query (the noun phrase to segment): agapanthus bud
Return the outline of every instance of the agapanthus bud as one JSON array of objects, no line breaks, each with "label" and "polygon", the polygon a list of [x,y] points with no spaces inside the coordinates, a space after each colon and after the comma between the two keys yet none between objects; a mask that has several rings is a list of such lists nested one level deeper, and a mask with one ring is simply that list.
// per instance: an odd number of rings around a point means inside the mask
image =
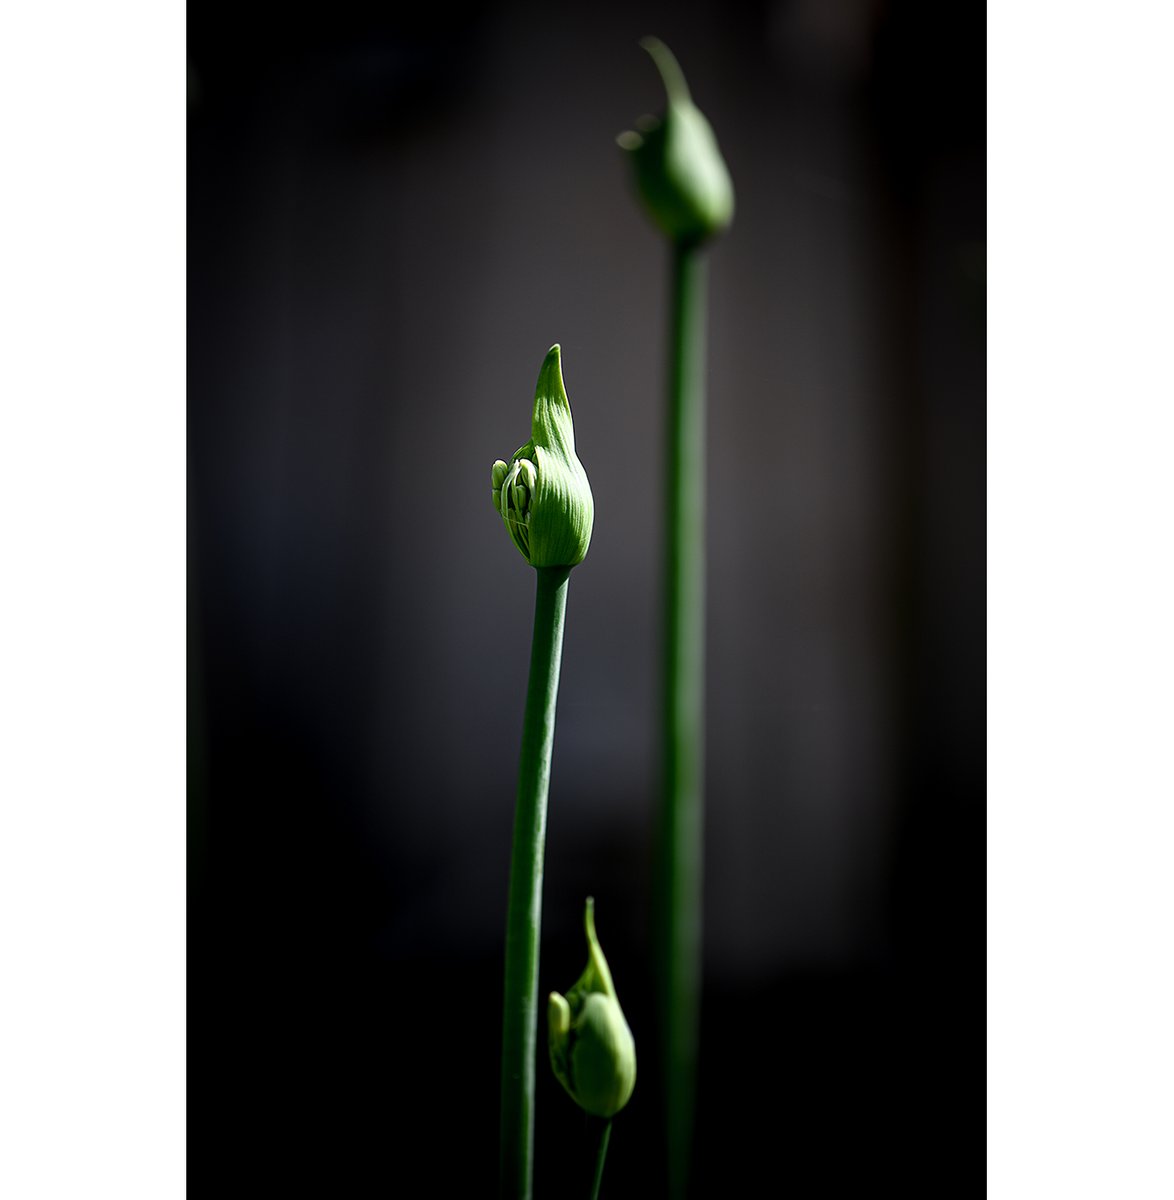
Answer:
[{"label": "agapanthus bud", "polygon": [[585,924],[590,959],[584,973],[564,997],[556,992],[550,995],[548,1009],[549,1044],[552,1069],[572,1099],[591,1115],[608,1119],[624,1107],[632,1095],[636,1077],[635,1042],[618,1001],[610,971],[595,932],[593,899],[587,898]]},{"label": "agapanthus bud", "polygon": [[734,196],[732,182],[709,121],[693,103],[682,70],[670,50],[656,38],[647,37],[639,44],[650,53],[666,87],[667,105],[663,118],[647,116],[636,122],[637,130],[620,134],[618,144],[630,154],[642,200],[656,224],[675,242],[699,243],[728,227],[734,214]]},{"label": "agapanthus bud", "polygon": [[538,377],[533,410],[531,439],[514,453],[509,463],[497,459],[492,468],[492,499],[518,549],[533,567],[573,567],[586,556],[593,528],[593,499],[587,476],[575,452],[574,430],[571,412],[562,377],[560,347],[557,343],[548,351]]}]

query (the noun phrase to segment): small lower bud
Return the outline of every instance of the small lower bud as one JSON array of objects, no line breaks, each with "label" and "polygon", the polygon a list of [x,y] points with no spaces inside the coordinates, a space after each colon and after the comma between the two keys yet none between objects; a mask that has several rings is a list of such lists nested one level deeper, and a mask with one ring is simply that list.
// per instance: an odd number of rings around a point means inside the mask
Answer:
[{"label": "small lower bud", "polygon": [[635,1086],[636,1060],[634,1039],[615,994],[614,983],[594,929],[593,900],[588,898],[585,917],[589,954],[587,969],[565,997],[556,992],[550,995],[548,1006],[548,1031],[552,1069],[564,1088],[580,1107],[592,1115],[609,1119],[627,1105]]}]

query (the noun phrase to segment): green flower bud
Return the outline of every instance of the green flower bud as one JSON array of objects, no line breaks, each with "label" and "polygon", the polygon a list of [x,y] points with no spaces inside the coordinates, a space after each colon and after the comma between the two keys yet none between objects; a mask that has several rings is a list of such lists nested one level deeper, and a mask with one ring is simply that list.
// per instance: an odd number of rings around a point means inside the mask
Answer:
[{"label": "green flower bud", "polygon": [[619,145],[630,154],[641,198],[656,224],[675,242],[698,243],[725,229],[732,220],[734,209],[733,185],[709,121],[693,103],[679,64],[667,46],[654,37],[642,38],[640,44],[652,57],[667,90],[667,107],[663,118],[645,116],[636,121],[637,131],[627,131],[616,138]]},{"label": "green flower bud", "polygon": [[522,556],[534,567],[573,567],[585,558],[593,529],[593,499],[587,476],[575,452],[573,421],[561,371],[560,345],[556,344],[548,351],[538,377],[533,410],[531,439],[515,452],[508,464],[498,459],[492,467],[492,493],[494,505]]},{"label": "green flower bud", "polygon": [[593,898],[587,898],[585,924],[590,959],[584,973],[565,997],[556,992],[550,995],[548,1005],[549,1048],[553,1072],[573,1099],[589,1114],[608,1119],[624,1107],[632,1095],[636,1077],[635,1042],[618,1001],[610,972],[595,932]]}]

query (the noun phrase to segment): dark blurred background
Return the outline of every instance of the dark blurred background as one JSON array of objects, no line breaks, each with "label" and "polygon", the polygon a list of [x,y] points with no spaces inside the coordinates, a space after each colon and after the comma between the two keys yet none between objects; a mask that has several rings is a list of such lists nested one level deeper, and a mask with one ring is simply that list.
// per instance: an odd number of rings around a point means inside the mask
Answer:
[{"label": "dark blurred background", "polygon": [[[641,1056],[637,1093],[615,1126],[604,1195],[661,1196],[649,925],[656,762],[657,632],[667,249],[637,206],[614,135],[662,103],[658,76],[635,40],[654,32],[673,48],[717,133],[737,188],[736,220],[711,253],[706,929],[697,1196],[983,1195],[985,14],[982,4],[847,0],[629,6],[443,3],[371,10],[342,1],[311,11],[210,1],[189,7],[190,1129],[191,1195],[493,1195],[495,1182],[502,941],[513,797],[535,584],[489,504],[489,465],[525,440],[538,365],[557,340],[597,509],[593,547],[571,584],[548,838],[541,990],[570,985],[586,961],[579,923],[588,892]],[[582,1119],[540,1061],[536,1195],[579,1195],[588,1171]]]}]

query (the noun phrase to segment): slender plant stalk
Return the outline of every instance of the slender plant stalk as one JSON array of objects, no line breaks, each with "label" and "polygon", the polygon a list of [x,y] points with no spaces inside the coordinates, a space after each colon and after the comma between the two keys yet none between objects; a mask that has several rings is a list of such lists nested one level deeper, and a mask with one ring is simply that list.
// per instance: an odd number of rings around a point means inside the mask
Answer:
[{"label": "slender plant stalk", "polygon": [[670,1196],[683,1197],[687,1188],[695,1106],[701,952],[701,905],[704,767],[705,401],[706,261],[699,247],[679,242],[674,245],[670,342],[666,513],[667,517],[663,687],[663,785],[661,847],[660,995]]},{"label": "slender plant stalk", "polygon": [[664,118],[641,121],[616,139],[632,161],[638,193],[651,218],[673,247],[670,337],[668,437],[666,452],[666,542],[663,693],[663,796],[659,837],[656,956],[658,972],[668,1181],[671,1200],[687,1195],[695,1110],[701,952],[701,899],[704,759],[704,544],[706,264],[700,247],[731,225],[735,206],[733,184],[711,125],[694,102],[679,63],[664,42],[650,36],[639,43],[653,59],[666,90]]},{"label": "slender plant stalk", "polygon": [[[612,1122],[611,1117],[603,1121],[599,1141],[592,1186],[590,1194],[590,1200],[598,1200],[600,1193],[601,1183],[611,1134]],[[594,1125],[595,1121],[590,1122]]]},{"label": "slender plant stalk", "polygon": [[501,1200],[529,1200],[532,1192],[534,1113],[539,944],[547,805],[566,604],[570,567],[536,568],[537,586],[531,659],[522,738],[510,874],[507,925],[502,1053]]}]

